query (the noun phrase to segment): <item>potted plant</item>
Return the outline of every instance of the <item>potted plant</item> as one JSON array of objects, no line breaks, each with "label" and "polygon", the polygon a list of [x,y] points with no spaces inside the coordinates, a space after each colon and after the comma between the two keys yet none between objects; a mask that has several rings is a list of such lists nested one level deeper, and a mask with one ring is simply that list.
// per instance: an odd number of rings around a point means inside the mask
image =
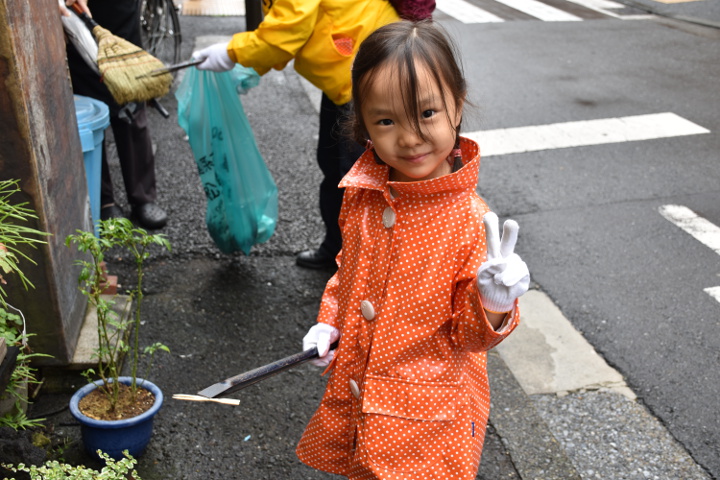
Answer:
[{"label": "potted plant", "polygon": [[3,464],[2,467],[14,473],[23,472],[29,475],[30,480],[141,480],[134,468],[137,461],[125,451],[125,457],[116,461],[103,452],[98,452],[99,457],[106,462],[106,466],[99,471],[82,466],[74,466],[54,460],[48,461],[43,466],[27,466],[23,464],[13,465]]},{"label": "potted plant", "polygon": [[[149,256],[148,250],[153,244],[170,250],[169,241],[161,234],[150,234],[142,228],[136,228],[127,218],[116,218],[99,222],[99,237],[92,232],[80,231],[67,237],[66,245],[76,244],[79,251],[89,253],[90,260],[81,259],[77,262],[81,267],[79,287],[97,313],[98,345],[95,352],[98,367],[83,372],[90,383],[74,393],[70,403],[70,411],[81,424],[83,442],[90,455],[101,450],[115,459],[122,459],[122,452],[127,449],[132,456],[137,457],[142,454],[151,436],[153,418],[162,405],[163,395],[156,385],[138,376],[139,360],[144,355],[149,357],[146,376],[151,368],[154,355],[158,350],[169,351],[168,347],[159,342],[141,349],[140,342],[141,316],[143,297],[144,262]],[[104,295],[105,281],[104,256],[112,248],[120,248],[130,253],[135,262],[136,286],[129,292],[131,304],[135,303],[133,313],[127,316],[113,308],[115,301],[113,296]],[[129,374],[123,377],[121,373],[125,359],[129,359]]]},{"label": "potted plant", "polygon": [[27,206],[28,202],[12,203],[12,196],[19,192],[18,180],[1,180],[0,185],[0,336],[9,348],[8,356],[15,355],[15,365],[4,388],[0,390],[0,426],[7,426],[16,430],[40,425],[43,419],[27,419],[28,388],[39,383],[36,378],[36,370],[29,365],[33,358],[48,355],[32,353],[27,341],[31,335],[26,334],[25,320],[21,311],[7,302],[7,293],[2,286],[7,284],[6,276],[19,279],[25,290],[33,286],[20,267],[21,260],[36,264],[23,250],[27,247],[35,248],[40,244],[46,243],[42,239],[47,233],[24,225],[24,223],[37,218],[34,211]]}]

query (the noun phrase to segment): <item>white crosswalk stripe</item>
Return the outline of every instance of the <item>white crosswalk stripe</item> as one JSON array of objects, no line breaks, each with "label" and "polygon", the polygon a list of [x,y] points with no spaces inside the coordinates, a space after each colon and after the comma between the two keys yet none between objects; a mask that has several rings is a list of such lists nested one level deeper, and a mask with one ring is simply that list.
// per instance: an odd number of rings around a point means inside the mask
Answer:
[{"label": "white crosswalk stripe", "polygon": [[536,0],[495,0],[514,9],[544,21],[580,21],[581,18]]},{"label": "white crosswalk stripe", "polygon": [[465,24],[484,23],[490,23],[505,22],[499,17],[462,0],[436,0],[436,8],[441,11]]},{"label": "white crosswalk stripe", "polygon": [[463,134],[482,145],[482,153],[484,157],[545,150],[647,140],[710,133],[709,130],[671,112],[662,113],[551,124],[469,132]]},{"label": "white crosswalk stripe", "polygon": [[703,290],[707,293],[712,297],[719,302],[720,302],[720,286],[715,286],[717,287],[712,287],[706,288]]},{"label": "white crosswalk stripe", "polygon": [[[556,22],[579,21],[590,18],[645,18],[646,16],[621,15],[619,11],[628,7],[624,5],[610,0],[567,0],[561,3],[554,2],[550,5],[541,0],[436,0],[436,12],[447,15],[465,24],[499,23],[512,20],[533,19],[548,22]],[[492,4],[498,4],[494,8]]]},{"label": "white crosswalk stripe", "polygon": [[566,0],[568,1],[577,4],[594,11],[613,17],[621,17],[613,11],[625,8],[625,6],[619,3],[608,0]]},{"label": "white crosswalk stripe", "polygon": [[659,210],[661,214],[668,220],[720,255],[720,228],[711,222],[704,218],[699,216],[689,208],[681,205],[663,205]]},{"label": "white crosswalk stripe", "polygon": [[[686,206],[669,204],[661,206],[659,209],[660,214],[672,223],[690,235],[694,238],[720,255],[720,228],[708,220],[698,215]],[[720,303],[720,286],[705,288],[704,291]]]}]

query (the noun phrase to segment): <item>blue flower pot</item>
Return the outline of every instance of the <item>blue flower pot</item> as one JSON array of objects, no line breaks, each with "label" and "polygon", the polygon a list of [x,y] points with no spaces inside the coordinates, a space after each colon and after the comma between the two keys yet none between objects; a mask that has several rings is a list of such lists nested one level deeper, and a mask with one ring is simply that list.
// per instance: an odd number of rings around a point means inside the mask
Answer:
[{"label": "blue flower pot", "polygon": [[[149,410],[138,416],[127,419],[107,421],[89,418],[80,412],[78,405],[82,398],[103,384],[102,379],[81,388],[71,397],[70,410],[73,416],[80,422],[83,444],[88,453],[98,459],[97,450],[101,450],[116,460],[124,458],[122,451],[128,450],[131,455],[136,458],[142,455],[152,435],[153,421],[163,402],[163,395],[160,389],[151,382],[137,378],[136,381],[137,385],[150,391],[155,397],[155,402]],[[127,386],[131,384],[131,377],[119,377],[119,381]]]}]

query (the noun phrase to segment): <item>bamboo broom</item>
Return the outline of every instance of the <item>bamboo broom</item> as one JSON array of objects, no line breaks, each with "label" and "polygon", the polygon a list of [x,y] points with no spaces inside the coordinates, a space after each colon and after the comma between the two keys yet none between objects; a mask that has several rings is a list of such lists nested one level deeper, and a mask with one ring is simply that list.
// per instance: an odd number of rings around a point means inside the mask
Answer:
[{"label": "bamboo broom", "polygon": [[117,103],[121,105],[131,102],[141,102],[164,96],[169,92],[173,79],[169,73],[161,75],[146,75],[165,66],[161,61],[130,42],[114,35],[109,31],[99,25],[85,13],[76,2],[71,7],[78,15],[93,33],[98,43],[98,52],[97,63],[101,76],[101,80],[106,86]]}]

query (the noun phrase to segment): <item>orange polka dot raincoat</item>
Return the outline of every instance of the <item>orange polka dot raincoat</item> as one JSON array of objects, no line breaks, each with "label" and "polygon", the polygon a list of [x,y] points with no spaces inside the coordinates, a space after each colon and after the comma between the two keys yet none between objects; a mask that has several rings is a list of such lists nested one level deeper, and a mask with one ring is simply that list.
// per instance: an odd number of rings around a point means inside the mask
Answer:
[{"label": "orange polka dot raincoat", "polygon": [[329,369],[331,373],[323,399],[300,440],[296,453],[303,462],[317,469],[359,479],[408,480],[474,480],[479,465],[490,404],[485,352],[499,343],[517,326],[519,315],[517,304],[497,332],[486,319],[475,281],[477,269],[486,258],[486,242],[482,216],[490,209],[475,192],[478,179],[479,151],[474,141],[461,139],[463,166],[454,173],[430,180],[406,183],[389,182],[389,167],[375,163],[372,152],[366,152],[339,185],[346,188],[340,219],[344,248],[338,257],[339,269],[326,286],[317,320],[340,329],[341,341]]}]

